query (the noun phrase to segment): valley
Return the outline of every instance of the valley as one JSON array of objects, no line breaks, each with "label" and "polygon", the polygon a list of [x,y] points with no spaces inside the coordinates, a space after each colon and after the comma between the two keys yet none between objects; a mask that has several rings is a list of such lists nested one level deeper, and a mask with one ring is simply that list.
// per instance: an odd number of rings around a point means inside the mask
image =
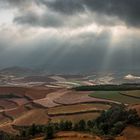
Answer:
[{"label": "valley", "polygon": [[[87,122],[90,120],[96,120],[101,115],[103,111],[107,111],[114,106],[119,106],[123,104],[126,108],[131,109],[136,109],[139,115],[140,109],[140,92],[137,88],[140,85],[136,84],[135,90],[129,90],[134,84],[128,84],[128,90],[116,90],[116,88],[120,88],[119,86],[115,87],[114,79],[107,76],[97,79],[93,76],[79,75],[23,75],[16,75],[12,73],[5,75],[1,73],[0,84],[0,131],[1,131],[10,135],[20,135],[22,129],[30,127],[34,124],[40,126],[51,124],[49,123],[55,124],[60,123],[64,121],[69,121],[74,124],[78,123],[81,119]],[[83,140],[100,140],[105,139],[95,134],[89,134],[84,132],[68,131],[63,131],[56,133],[54,140],[64,140],[68,139]],[[129,131],[129,127],[125,129],[123,136],[117,136],[115,140],[123,140],[126,131]],[[37,137],[33,140],[43,140],[44,136],[34,136]],[[103,78],[110,80],[107,85],[102,83],[103,82]],[[91,87],[91,90],[87,89]],[[34,139],[31,136],[30,139]],[[130,138],[125,140],[131,140]],[[132,129],[137,129],[136,127]],[[112,92],[110,89],[111,86]]]}]

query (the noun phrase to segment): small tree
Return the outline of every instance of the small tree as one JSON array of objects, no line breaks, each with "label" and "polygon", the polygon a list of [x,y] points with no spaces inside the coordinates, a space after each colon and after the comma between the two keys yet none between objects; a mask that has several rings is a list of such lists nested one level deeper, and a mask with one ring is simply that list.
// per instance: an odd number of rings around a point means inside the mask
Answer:
[{"label": "small tree", "polygon": [[126,127],[125,122],[122,122],[120,121],[115,124],[114,125],[113,129],[112,127],[110,134],[111,132],[111,135],[116,135],[122,132],[122,131],[125,127],[125,125]]},{"label": "small tree", "polygon": [[33,136],[35,136],[37,132],[36,133],[37,129],[36,130],[37,126],[35,124],[31,124],[33,125],[29,128],[29,134]]},{"label": "small tree", "polygon": [[84,120],[80,120],[78,124],[79,130],[80,131],[84,131],[86,128],[86,124]]},{"label": "small tree", "polygon": [[72,122],[71,121],[67,121],[63,124],[65,124],[65,130],[72,130]]},{"label": "small tree", "polygon": [[54,130],[52,126],[50,125],[48,125],[45,129],[45,140],[52,139],[54,135]]},{"label": "small tree", "polygon": [[59,127],[60,131],[64,131],[65,129],[65,125],[63,121],[61,121],[59,125]]},{"label": "small tree", "polygon": [[88,129],[90,129],[94,127],[94,121],[89,120],[88,122],[87,120],[87,125]]}]

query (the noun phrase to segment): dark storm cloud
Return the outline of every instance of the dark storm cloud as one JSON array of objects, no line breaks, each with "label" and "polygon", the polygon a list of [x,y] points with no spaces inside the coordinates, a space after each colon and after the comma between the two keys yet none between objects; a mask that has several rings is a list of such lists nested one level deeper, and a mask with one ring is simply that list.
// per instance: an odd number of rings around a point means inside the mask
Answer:
[{"label": "dark storm cloud", "polygon": [[[98,18],[92,20],[98,21],[96,22],[101,24],[107,24],[108,22],[106,23],[106,18],[104,18],[105,16],[112,17],[117,17],[121,20],[125,22],[126,24],[130,26],[134,26],[139,27],[140,25],[140,0],[1,0],[0,3],[1,4],[8,4],[9,6],[13,6],[19,8],[26,6],[32,3],[32,2],[39,6],[43,5],[50,8],[50,10],[54,11],[59,12],[64,15],[71,16],[76,16],[77,13],[86,13],[86,11],[91,11],[98,15],[96,16],[102,16],[100,17],[105,19],[103,20],[98,20]],[[16,21],[21,24],[27,22],[27,24],[30,24],[30,20],[29,18],[33,19],[36,25],[39,24],[39,25],[42,24],[42,25],[46,24],[46,20],[39,20],[40,17],[35,16],[37,15],[33,15],[30,12],[28,17],[26,13],[23,13],[21,17],[15,17]],[[54,20],[54,23],[48,19],[48,22],[52,23],[50,24],[55,24],[56,20],[58,20],[58,24],[59,27],[59,24],[60,26],[59,19]],[[94,17],[88,17],[92,19]],[[48,10],[48,8],[46,11],[47,14]],[[65,21],[65,16],[64,17],[63,21],[64,19]],[[50,20],[53,20],[51,17]],[[23,12],[21,11],[20,11],[21,13]],[[111,22],[111,21],[109,22],[110,24]],[[114,22],[112,23],[113,25],[114,23]],[[46,17],[41,17],[44,18]],[[38,21],[37,19],[38,17]]]},{"label": "dark storm cloud", "polygon": [[61,0],[47,1],[43,0],[42,2],[48,6],[49,7],[54,8],[52,9],[63,13],[64,14],[74,14],[78,12],[81,12],[85,10],[84,6],[81,4],[83,4],[81,0]]},{"label": "dark storm cloud", "polygon": [[0,3],[1,7],[9,7],[7,8],[11,7],[10,8],[16,7],[20,8],[20,7],[24,6],[24,5],[32,2],[32,0],[1,0]]},{"label": "dark storm cloud", "polygon": [[[13,28],[13,30],[8,30],[5,35],[0,31],[0,68],[15,65],[21,65],[29,67],[35,67],[44,69],[51,72],[86,72],[94,70],[104,70],[103,66],[106,65],[108,69],[118,69],[131,67],[134,68],[138,67],[140,69],[139,63],[140,57],[139,53],[140,49],[139,31],[140,30],[130,28],[124,29],[125,25],[120,24],[124,21],[128,26],[139,27],[140,23],[140,0],[0,0],[0,6],[16,9],[13,13],[14,17],[14,23],[7,28]],[[58,28],[55,30],[51,29],[45,30],[47,29],[30,28],[27,26],[35,27],[49,27]],[[123,27],[122,31],[117,26],[111,27],[114,25],[122,25]],[[106,64],[104,60],[108,60]],[[127,31],[130,36],[127,36]],[[66,27],[73,27],[71,28],[64,28]],[[124,31],[124,37],[123,34],[123,29]],[[1,28],[3,28],[2,24]],[[104,25],[100,26],[97,25]]]},{"label": "dark storm cloud", "polygon": [[139,26],[140,24],[140,0],[76,0],[78,1],[72,0],[55,0],[47,2],[47,6],[48,6],[52,9],[62,13],[64,14],[68,14],[69,15],[73,13],[74,14],[78,12],[76,11],[85,11],[85,9],[90,10],[100,15],[101,14],[111,16],[116,16],[121,19],[121,20],[126,22],[126,24],[135,26]]},{"label": "dark storm cloud", "polygon": [[[54,35],[48,38],[44,35],[40,38],[41,37],[36,38],[27,44],[24,43],[14,48],[11,48],[12,43],[9,41],[7,41],[9,50],[5,50],[0,56],[0,67],[6,67],[16,65],[28,67],[37,68],[53,73],[57,73],[61,72],[68,73],[80,73],[104,70],[102,66],[108,64],[104,64],[104,60],[109,57],[109,64],[107,68],[110,70],[116,70],[124,68],[130,68],[128,67],[134,68],[139,66],[140,55],[139,54],[140,50],[138,37],[129,37],[135,42],[132,47],[131,56],[129,53],[130,49],[126,47],[131,43],[125,38],[121,44],[114,44],[113,46],[110,46],[112,34],[108,31],[105,30],[98,34],[89,32],[80,34],[76,36],[72,36],[68,38],[64,36],[60,36]],[[108,52],[110,51],[111,47],[115,47],[118,46],[111,56],[108,56]]]},{"label": "dark storm cloud", "polygon": [[27,12],[23,13],[22,14],[22,15],[15,17],[14,20],[15,23],[20,24],[32,26],[48,27],[61,27],[63,24],[61,17],[59,15],[51,13],[47,13],[40,15],[36,14],[38,13],[32,12],[29,13]]},{"label": "dark storm cloud", "polygon": [[[41,17],[38,15],[36,15],[29,11],[26,13],[21,10],[19,11],[20,15],[20,16],[15,15],[15,20],[13,20],[19,24],[27,24],[33,26],[41,26],[46,27],[52,25],[53,27],[64,26],[68,26],[69,24],[70,23],[64,24],[64,23],[68,18],[69,17],[74,17],[74,16],[80,19],[78,15],[78,14],[83,13],[87,14],[87,10],[88,11],[95,13],[94,18],[91,14],[89,18],[91,21],[91,19],[98,24],[105,25],[113,25],[119,21],[120,20],[126,23],[126,25],[130,26],[139,27],[140,25],[140,0],[2,0],[1,3],[6,3],[10,6],[15,7],[21,9],[23,6],[26,10],[26,6],[31,4],[32,2],[41,8],[43,8],[40,6],[46,6],[44,13]],[[59,15],[52,14],[52,17],[46,18],[48,16],[46,16],[48,12],[53,12],[53,13],[57,12],[64,17],[60,19],[55,17]]]}]

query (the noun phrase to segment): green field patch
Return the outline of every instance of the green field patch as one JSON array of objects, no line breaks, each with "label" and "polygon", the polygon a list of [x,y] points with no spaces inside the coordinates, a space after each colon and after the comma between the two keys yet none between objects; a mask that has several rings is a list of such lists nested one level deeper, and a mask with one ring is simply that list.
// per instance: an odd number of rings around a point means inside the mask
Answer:
[{"label": "green field patch", "polygon": [[136,98],[139,98],[140,100],[140,90],[135,90],[133,91],[127,91],[121,92],[122,94],[128,96]]},{"label": "green field patch", "polygon": [[108,105],[96,103],[92,104],[94,103],[89,103],[91,104],[80,104],[65,106],[57,107],[48,109],[48,115],[55,115],[64,114],[79,113],[87,112],[92,111],[99,111],[106,110],[110,108],[110,105]]},{"label": "green field patch", "polygon": [[122,95],[121,92],[117,91],[96,91],[88,96],[98,98],[111,100],[126,104],[139,104],[140,103],[140,99],[135,98],[128,96]]}]

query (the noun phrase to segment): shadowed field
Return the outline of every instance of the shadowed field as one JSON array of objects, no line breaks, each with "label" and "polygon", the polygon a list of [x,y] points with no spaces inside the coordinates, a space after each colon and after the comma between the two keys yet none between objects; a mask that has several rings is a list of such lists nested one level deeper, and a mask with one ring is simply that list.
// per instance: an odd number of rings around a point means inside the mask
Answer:
[{"label": "shadowed field", "polygon": [[[99,98],[104,99],[111,100],[126,104],[140,104],[140,99],[139,98],[135,98],[128,96],[126,96],[122,94],[118,91],[97,91],[93,93],[88,96],[95,98]],[[133,94],[133,91],[131,91],[131,94]],[[135,95],[135,92],[134,93]]]}]

